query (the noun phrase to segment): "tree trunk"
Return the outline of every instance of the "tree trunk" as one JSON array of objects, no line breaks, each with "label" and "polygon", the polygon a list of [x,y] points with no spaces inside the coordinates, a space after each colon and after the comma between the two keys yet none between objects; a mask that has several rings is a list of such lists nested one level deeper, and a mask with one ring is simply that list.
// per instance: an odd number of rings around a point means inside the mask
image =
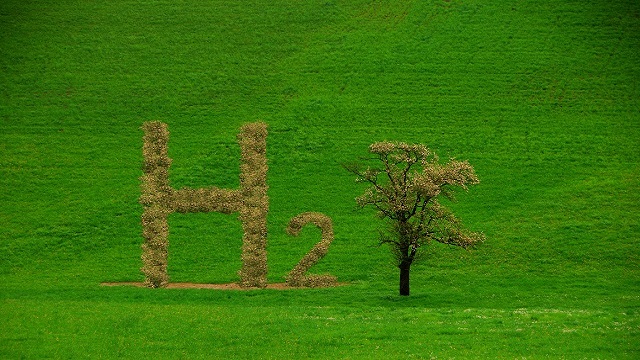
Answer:
[{"label": "tree trunk", "polygon": [[399,294],[402,296],[410,296],[410,269],[411,263],[405,261],[400,264],[400,279]]}]

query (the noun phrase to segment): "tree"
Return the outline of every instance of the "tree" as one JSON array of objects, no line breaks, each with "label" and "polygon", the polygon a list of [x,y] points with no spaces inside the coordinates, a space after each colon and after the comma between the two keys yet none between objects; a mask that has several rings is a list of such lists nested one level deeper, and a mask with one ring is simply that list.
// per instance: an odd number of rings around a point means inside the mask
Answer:
[{"label": "tree", "polygon": [[410,266],[423,255],[422,248],[434,241],[461,247],[466,249],[484,241],[484,235],[466,230],[452,212],[438,202],[440,195],[454,202],[454,190],[459,187],[467,191],[467,186],[480,183],[473,168],[467,161],[458,161],[451,159],[447,164],[440,164],[437,156],[424,145],[398,142],[380,142],[370,145],[369,150],[381,164],[376,167],[368,167],[358,164],[344,166],[347,170],[357,175],[357,182],[367,183],[369,187],[355,200],[360,207],[373,207],[387,225],[380,233],[380,244],[388,244],[400,270],[400,295],[408,296],[410,292]]}]

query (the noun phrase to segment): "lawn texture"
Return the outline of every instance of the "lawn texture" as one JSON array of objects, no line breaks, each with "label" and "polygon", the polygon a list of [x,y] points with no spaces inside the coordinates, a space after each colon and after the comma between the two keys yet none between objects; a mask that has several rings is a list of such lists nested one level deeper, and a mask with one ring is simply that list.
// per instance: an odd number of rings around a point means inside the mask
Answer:
[{"label": "lawn texture", "polygon": [[[640,357],[640,6],[637,1],[461,1],[281,0],[229,1],[205,0],[24,1],[0,1],[0,330],[0,358],[357,358],[636,359]],[[226,291],[206,289],[153,289],[99,286],[101,282],[140,282],[142,233],[139,178],[142,174],[142,122],[163,121],[170,128],[171,186],[239,188],[240,149],[235,138],[243,123],[263,121],[269,125],[267,148],[270,209],[268,247],[269,283],[278,283],[320,239],[320,230],[307,226],[297,238],[284,233],[290,218],[307,211],[322,212],[333,219],[335,238],[326,257],[309,272],[328,273],[351,285],[325,289]],[[353,199],[364,190],[341,165],[367,155],[368,144],[382,140],[424,143],[443,158],[469,159],[482,182],[449,205],[470,230],[484,232],[488,240],[473,252],[441,245],[430,247],[425,261],[412,267],[411,297],[398,297],[398,273],[386,248],[377,248],[378,222],[371,210],[358,210]],[[228,283],[238,280],[243,229],[235,214],[170,214],[168,274],[173,282]]]}]

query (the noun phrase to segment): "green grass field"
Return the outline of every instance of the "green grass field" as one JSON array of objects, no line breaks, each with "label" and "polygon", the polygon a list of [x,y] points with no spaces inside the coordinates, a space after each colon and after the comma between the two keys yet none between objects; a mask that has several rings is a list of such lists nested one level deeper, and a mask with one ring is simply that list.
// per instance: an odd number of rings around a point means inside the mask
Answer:
[{"label": "green grass field", "polygon": [[[0,1],[0,358],[203,358],[556,359],[640,359],[640,4],[636,1],[314,0],[224,1],[212,0],[16,1]],[[102,287],[101,281],[141,281],[141,207],[138,203],[142,158],[142,122],[153,120],[167,122],[169,128],[172,186],[237,188],[240,151],[235,138],[242,123],[260,120],[269,124],[269,282],[278,282],[320,238],[318,229],[306,228],[300,237],[289,237],[284,230],[290,218],[305,211],[321,211],[333,219],[336,237],[327,255],[311,272],[332,274],[351,285],[327,289],[238,291]],[[435,245],[424,262],[412,268],[412,296],[398,297],[398,275],[386,248],[376,248],[378,223],[371,211],[356,209],[354,199],[363,189],[340,164],[366,156],[368,145],[381,139],[425,143],[443,158],[469,159],[482,181],[451,206],[469,229],[486,233],[487,242],[473,251]],[[229,283],[238,280],[242,228],[234,214],[173,214],[170,218],[169,274],[173,282]]]}]

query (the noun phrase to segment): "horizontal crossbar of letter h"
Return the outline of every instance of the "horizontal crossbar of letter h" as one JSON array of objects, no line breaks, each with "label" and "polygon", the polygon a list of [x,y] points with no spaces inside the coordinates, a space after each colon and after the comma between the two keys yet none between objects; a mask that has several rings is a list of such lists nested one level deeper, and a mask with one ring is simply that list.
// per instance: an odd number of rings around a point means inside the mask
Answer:
[{"label": "horizontal crossbar of letter h", "polygon": [[169,185],[168,172],[172,160],[167,155],[169,133],[166,124],[161,122],[148,122],[143,124],[143,154],[144,160],[140,202],[143,206],[142,222],[144,242],[142,248],[143,272],[145,276],[145,284],[150,287],[165,287],[169,281],[167,271],[168,225],[167,218],[170,213],[215,212],[229,214],[238,212],[243,228],[242,267],[239,273],[241,287],[266,287],[267,265],[266,247],[267,239],[267,215],[269,207],[267,176],[266,140],[267,134],[266,123],[251,123],[243,126],[237,138],[241,148],[240,188],[236,190],[212,187],[195,189],[187,188],[176,190]]}]

